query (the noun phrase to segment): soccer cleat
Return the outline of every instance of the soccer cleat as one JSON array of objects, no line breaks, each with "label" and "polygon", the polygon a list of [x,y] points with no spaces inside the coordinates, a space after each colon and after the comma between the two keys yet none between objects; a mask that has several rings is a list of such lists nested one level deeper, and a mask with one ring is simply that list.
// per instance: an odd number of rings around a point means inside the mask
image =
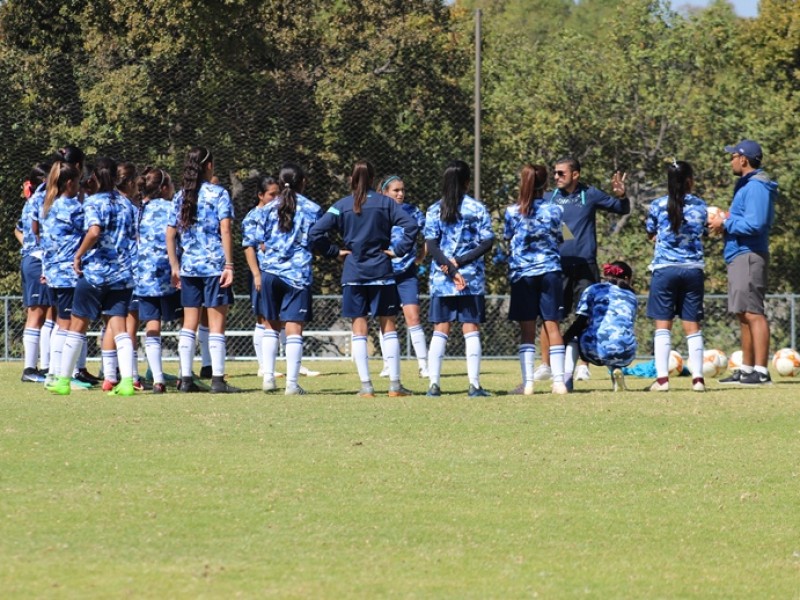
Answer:
[{"label": "soccer cleat", "polygon": [[213,374],[211,365],[206,365],[201,367],[200,373],[199,375],[200,379],[211,379]]},{"label": "soccer cleat", "polygon": [[723,384],[739,384],[742,374],[740,370],[736,369],[731,374],[731,375],[725,378],[718,380],[718,383]]},{"label": "soccer cleat", "polygon": [[262,381],[262,391],[267,392],[275,391],[277,388],[277,386],[274,378],[264,378]]},{"label": "soccer cleat", "polygon": [[551,389],[551,393],[558,395],[565,395],[569,393],[566,385],[562,382],[553,382]]},{"label": "soccer cleat", "polygon": [[378,377],[386,378],[384,377],[389,377],[390,373],[388,366],[384,366],[380,372]]},{"label": "soccer cleat", "polygon": [[578,365],[578,366],[575,372],[574,379],[580,381],[590,380],[590,371],[587,365]]},{"label": "soccer cleat", "polygon": [[692,390],[696,392],[705,392],[704,378],[698,377],[693,379],[692,386]]},{"label": "soccer cleat", "polygon": [[285,374],[281,372],[275,371],[274,374],[273,374],[276,379],[285,377]]},{"label": "soccer cleat", "polygon": [[534,381],[544,381],[552,379],[552,371],[550,366],[546,364],[542,363],[534,372]]},{"label": "soccer cleat", "polygon": [[166,393],[166,387],[165,383],[154,383],[152,389],[152,393],[155,394],[162,394]]},{"label": "soccer cleat", "polygon": [[135,391],[134,384],[132,378],[122,378],[119,384],[114,387],[112,391],[108,392],[108,396],[118,396],[129,397],[134,395]]},{"label": "soccer cleat", "polygon": [[93,386],[100,384],[101,380],[97,377],[93,375],[85,368],[80,368],[75,371],[73,378],[83,382],[88,383]]},{"label": "soccer cleat", "polygon": [[375,396],[374,388],[370,382],[362,382],[361,387],[357,395],[361,397],[370,398],[374,398]]},{"label": "soccer cleat", "polygon": [[62,395],[70,395],[71,391],[71,379],[67,377],[58,377],[54,382],[45,385],[45,389],[50,392],[55,394]]},{"label": "soccer cleat", "polygon": [[[163,373],[164,382],[166,383],[175,384],[179,382],[180,378],[173,375],[167,373]],[[153,375],[151,370],[148,366],[145,376],[145,381],[149,382],[153,382]]]},{"label": "soccer cleat", "polygon": [[772,384],[771,378],[769,374],[770,373],[764,374],[754,370],[753,372],[741,375],[739,383],[742,385],[768,385]]},{"label": "soccer cleat", "polygon": [[21,382],[41,383],[45,383],[45,377],[40,374],[35,368],[28,367],[24,369],[21,378]]},{"label": "soccer cleat", "polygon": [[322,372],[312,370],[302,365],[301,365],[299,370],[299,374],[311,378],[320,376]]},{"label": "soccer cleat", "polygon": [[388,391],[388,397],[399,397],[412,396],[414,392],[404,387],[398,383],[392,383]]},{"label": "soccer cleat", "polygon": [[133,380],[133,388],[137,391],[144,391],[145,389],[144,385],[141,379],[139,378],[138,378]]},{"label": "soccer cleat", "polygon": [[45,387],[52,385],[58,380],[58,376],[52,373],[47,373],[44,378],[44,382],[43,382]]},{"label": "soccer cleat", "polygon": [[441,392],[440,387],[439,385],[434,383],[435,384],[431,384],[426,394],[426,396],[433,397],[439,397],[441,396]]},{"label": "soccer cleat", "polygon": [[622,369],[616,367],[612,372],[613,391],[616,392],[623,391],[627,390]]},{"label": "soccer cleat", "polygon": [[649,387],[645,388],[645,391],[656,392],[669,392],[669,382],[663,383],[659,383],[658,381],[654,381]]},{"label": "soccer cleat", "polygon": [[182,393],[196,393],[201,391],[201,389],[195,382],[193,376],[187,377],[181,377],[178,387],[178,391]]},{"label": "soccer cleat", "polygon": [[534,394],[534,382],[528,382],[526,383],[521,383],[508,394],[511,395],[522,395],[529,396]]},{"label": "soccer cleat", "polygon": [[104,379],[103,383],[102,384],[102,390],[108,392],[110,392],[118,383],[117,381],[107,380],[109,379]]},{"label": "soccer cleat", "polygon": [[285,388],[284,395],[288,396],[299,395],[306,395],[306,391],[298,385],[290,385]]},{"label": "soccer cleat", "polygon": [[86,390],[91,389],[92,385],[79,380],[73,377],[70,381],[70,385],[71,389],[76,390]]},{"label": "soccer cleat", "polygon": [[429,372],[427,367],[424,366],[419,368],[419,377],[426,379],[430,377]]},{"label": "soccer cleat", "polygon": [[471,384],[469,385],[468,392],[468,397],[489,397],[493,395],[481,387],[477,387]]},{"label": "soccer cleat", "polygon": [[231,385],[225,381],[224,376],[213,376],[209,392],[213,394],[222,393],[237,393],[242,391],[241,389]]}]

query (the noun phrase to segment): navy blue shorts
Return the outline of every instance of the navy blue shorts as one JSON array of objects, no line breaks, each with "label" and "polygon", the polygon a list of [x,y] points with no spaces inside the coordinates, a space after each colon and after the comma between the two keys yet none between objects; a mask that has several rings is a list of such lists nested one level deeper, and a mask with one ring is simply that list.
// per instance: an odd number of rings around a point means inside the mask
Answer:
[{"label": "navy blue shorts", "polygon": [[93,286],[83,278],[79,278],[75,290],[72,313],[77,317],[85,318],[91,320],[99,318],[101,314],[107,316],[118,316],[127,317],[128,309],[132,292],[131,288],[116,289],[106,286]]},{"label": "navy blue shorts", "polygon": [[57,317],[63,320],[67,320],[71,318],[74,296],[75,288],[50,288],[50,292],[53,298],[53,302],[57,310]]},{"label": "navy blue shorts", "polygon": [[220,287],[220,276],[198,277],[189,277],[181,276],[181,303],[183,307],[198,308],[204,306],[208,308],[234,304],[234,298],[232,286],[225,288]]},{"label": "navy blue shorts", "polygon": [[53,302],[48,285],[41,282],[42,270],[42,264],[41,260],[30,255],[22,258],[21,265],[23,304],[26,307],[41,306],[51,306]]},{"label": "navy blue shorts", "polygon": [[537,276],[524,277],[515,282],[511,283],[511,298],[508,319],[514,321],[534,321],[539,317],[547,321],[560,321],[563,314],[563,296],[562,277],[560,272],[556,271]]},{"label": "navy blue shorts", "polygon": [[166,296],[138,297],[138,306],[139,318],[141,322],[154,321],[170,322],[182,318],[183,312],[183,308],[180,302],[180,291],[176,291]]},{"label": "navy blue shorts", "polygon": [[417,268],[415,264],[413,267],[402,274],[396,276],[395,278],[399,300],[401,306],[412,305],[419,305],[419,282],[417,276]]},{"label": "navy blue shorts", "polygon": [[653,272],[647,304],[647,317],[656,320],[672,320],[677,317],[684,321],[695,322],[702,322],[704,315],[703,305],[704,301],[704,274],[702,269],[694,268],[690,269],[679,267],[667,267],[658,269]]},{"label": "navy blue shorts", "polygon": [[136,294],[132,294],[128,306],[128,313],[136,313],[138,314],[140,306],[139,303],[139,298]]},{"label": "navy blue shorts", "polygon": [[255,314],[259,315],[270,321],[309,322],[313,319],[312,306],[312,296],[310,287],[296,288],[290,285],[282,279],[274,274],[261,272],[262,284],[260,293],[257,293],[254,308]]},{"label": "navy blue shorts", "polygon": [[391,316],[396,316],[399,309],[399,300],[396,285],[343,285],[342,310],[342,317],[353,318],[370,316],[374,317]]},{"label": "navy blue shorts", "polygon": [[481,295],[464,295],[462,296],[434,296],[430,297],[429,322],[434,323],[456,322],[465,323],[485,323],[485,297]]}]

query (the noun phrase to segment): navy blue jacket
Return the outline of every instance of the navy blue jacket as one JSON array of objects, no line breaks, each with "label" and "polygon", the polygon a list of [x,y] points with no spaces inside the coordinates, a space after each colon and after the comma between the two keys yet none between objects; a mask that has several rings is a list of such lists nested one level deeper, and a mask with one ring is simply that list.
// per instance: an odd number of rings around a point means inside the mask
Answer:
[{"label": "navy blue jacket", "polygon": [[[339,256],[340,247],[329,239],[329,233],[335,229],[341,234],[344,248],[352,252],[345,257],[341,283],[366,283],[394,278],[391,258],[382,251],[390,249],[400,258],[413,250],[419,227],[415,220],[407,213],[393,199],[370,190],[359,214],[353,212],[354,200],[352,194],[338,201],[314,224],[309,233],[310,242],[315,251],[332,258]],[[393,225],[403,228],[404,234],[400,242],[392,247],[391,234]]]}]

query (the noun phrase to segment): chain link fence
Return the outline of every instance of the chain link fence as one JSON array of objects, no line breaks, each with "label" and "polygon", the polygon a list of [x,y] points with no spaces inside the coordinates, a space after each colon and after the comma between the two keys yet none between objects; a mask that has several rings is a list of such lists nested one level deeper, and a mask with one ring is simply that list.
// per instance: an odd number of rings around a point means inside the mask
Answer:
[{"label": "chain link fence", "polygon": [[[340,315],[341,295],[319,295],[314,298],[314,319],[305,330],[304,357],[314,359],[349,359],[351,355],[350,336],[350,321]],[[486,322],[482,327],[483,357],[489,359],[516,359],[519,333],[517,324],[507,320],[510,297],[506,295],[491,295],[486,298]],[[729,354],[739,347],[739,323],[726,312],[727,298],[723,295],[707,295],[705,305],[706,318],[703,329],[706,349],[717,348]],[[800,294],[767,295],[766,309],[771,328],[771,347],[773,351],[783,347],[797,347]],[[252,338],[255,323],[247,296],[237,296],[228,317],[227,344],[228,358],[234,360],[255,360]],[[25,313],[20,296],[0,296],[3,312],[1,337],[3,360],[21,360],[23,355],[22,339],[25,322]],[[645,317],[646,296],[639,296],[639,314],[635,326],[640,358],[652,358],[653,322]],[[164,359],[177,359],[177,324],[170,324],[164,328]],[[447,346],[447,357],[463,357],[465,353],[463,338],[455,327]],[[404,322],[401,316],[397,321],[403,357],[413,358],[413,350]],[[98,336],[101,323],[94,323],[89,332],[89,358],[99,359]],[[673,348],[685,355],[686,348],[679,322],[673,327]],[[380,356],[376,324],[372,322],[370,330],[370,356]],[[423,296],[420,303],[421,315],[427,315],[429,297]],[[432,329],[425,321],[426,339],[430,340]],[[143,338],[140,337],[140,356],[144,357]]]}]

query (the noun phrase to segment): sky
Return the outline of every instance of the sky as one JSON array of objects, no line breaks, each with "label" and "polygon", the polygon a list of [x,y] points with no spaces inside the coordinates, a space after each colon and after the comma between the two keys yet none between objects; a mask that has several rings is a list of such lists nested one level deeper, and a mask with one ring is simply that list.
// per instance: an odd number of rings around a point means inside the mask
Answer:
[{"label": "sky", "polygon": [[[734,7],[736,14],[742,17],[755,17],[758,13],[758,0],[729,0]],[[710,0],[672,0],[672,4],[675,9],[685,4],[690,6],[705,7],[710,3]]]}]

